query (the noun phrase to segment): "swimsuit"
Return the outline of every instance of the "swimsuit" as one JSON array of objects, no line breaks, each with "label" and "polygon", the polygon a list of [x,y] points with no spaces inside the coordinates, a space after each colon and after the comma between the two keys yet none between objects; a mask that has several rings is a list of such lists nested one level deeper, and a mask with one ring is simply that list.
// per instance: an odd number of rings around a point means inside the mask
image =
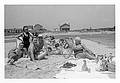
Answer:
[{"label": "swimsuit", "polygon": [[23,40],[24,48],[26,48],[28,50],[30,43],[29,38],[30,40],[30,33],[25,33],[28,35],[26,36],[23,32]]}]

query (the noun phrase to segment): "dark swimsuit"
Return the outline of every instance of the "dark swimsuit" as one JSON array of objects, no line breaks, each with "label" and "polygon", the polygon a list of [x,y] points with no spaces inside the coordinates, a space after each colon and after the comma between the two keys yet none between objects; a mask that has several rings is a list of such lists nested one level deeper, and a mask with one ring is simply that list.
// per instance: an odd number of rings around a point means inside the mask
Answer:
[{"label": "dark swimsuit", "polygon": [[23,34],[23,40],[24,48],[28,49],[27,50],[27,52],[30,44],[29,40],[30,38],[30,34],[29,33],[25,33],[29,36],[25,36],[25,34]]},{"label": "dark swimsuit", "polygon": [[77,49],[75,50],[74,51],[75,54],[82,53],[83,53],[83,49],[79,49],[78,51]]},{"label": "dark swimsuit", "polygon": [[81,46],[81,49],[74,49],[74,50],[75,58],[77,54],[82,53],[83,53],[83,48]]}]

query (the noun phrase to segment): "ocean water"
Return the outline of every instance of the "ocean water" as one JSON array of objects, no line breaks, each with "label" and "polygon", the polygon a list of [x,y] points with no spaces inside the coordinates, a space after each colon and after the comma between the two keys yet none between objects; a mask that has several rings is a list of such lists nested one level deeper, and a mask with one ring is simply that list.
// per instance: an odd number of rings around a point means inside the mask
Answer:
[{"label": "ocean water", "polygon": [[58,35],[54,37],[56,38],[60,38],[67,37],[71,37],[76,38],[74,37],[78,36],[82,39],[86,39],[100,43],[107,46],[111,48],[115,48],[115,33],[111,33],[113,34],[95,34],[89,35],[89,34],[75,35]]},{"label": "ocean water", "polygon": [[[115,34],[93,34],[91,35],[87,34],[81,35],[77,34],[79,35],[56,35],[55,38],[59,38],[68,37],[73,37],[73,38],[77,36],[81,37],[81,39],[86,39],[97,42],[104,45],[108,46],[110,48],[115,48]],[[5,48],[5,57],[6,57],[9,51],[10,50],[16,47],[16,40],[14,39],[7,39],[6,37],[5,42],[5,46],[4,44]]]}]

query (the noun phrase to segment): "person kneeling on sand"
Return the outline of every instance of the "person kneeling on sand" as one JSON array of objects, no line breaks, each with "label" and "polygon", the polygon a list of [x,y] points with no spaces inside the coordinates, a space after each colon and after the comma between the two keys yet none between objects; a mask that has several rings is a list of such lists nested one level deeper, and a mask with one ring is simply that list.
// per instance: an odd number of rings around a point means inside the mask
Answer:
[{"label": "person kneeling on sand", "polygon": [[6,62],[12,65],[14,62],[23,57],[27,54],[27,50],[28,49],[24,48],[24,44],[23,43],[19,43],[19,44],[18,48],[13,49],[9,51],[8,56],[8,62]]},{"label": "person kneeling on sand", "polygon": [[30,57],[30,59],[31,61],[43,59],[47,54],[47,51],[45,50],[43,50],[44,45],[44,41],[42,36],[39,35],[38,37],[34,37],[32,43],[31,42],[30,46],[28,50],[28,54]]},{"label": "person kneeling on sand", "polygon": [[81,43],[81,41],[80,37],[76,37],[75,40],[75,42],[71,47],[74,53],[74,57],[77,58],[85,58],[92,59],[96,59],[96,57],[94,53],[88,49],[85,45]]}]

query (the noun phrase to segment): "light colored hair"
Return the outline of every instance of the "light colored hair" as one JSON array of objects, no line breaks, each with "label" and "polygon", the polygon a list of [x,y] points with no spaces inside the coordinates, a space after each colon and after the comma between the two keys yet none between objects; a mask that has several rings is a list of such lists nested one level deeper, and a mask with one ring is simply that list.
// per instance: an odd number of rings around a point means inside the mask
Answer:
[{"label": "light colored hair", "polygon": [[77,40],[81,41],[81,38],[79,37],[75,37],[75,40]]}]

